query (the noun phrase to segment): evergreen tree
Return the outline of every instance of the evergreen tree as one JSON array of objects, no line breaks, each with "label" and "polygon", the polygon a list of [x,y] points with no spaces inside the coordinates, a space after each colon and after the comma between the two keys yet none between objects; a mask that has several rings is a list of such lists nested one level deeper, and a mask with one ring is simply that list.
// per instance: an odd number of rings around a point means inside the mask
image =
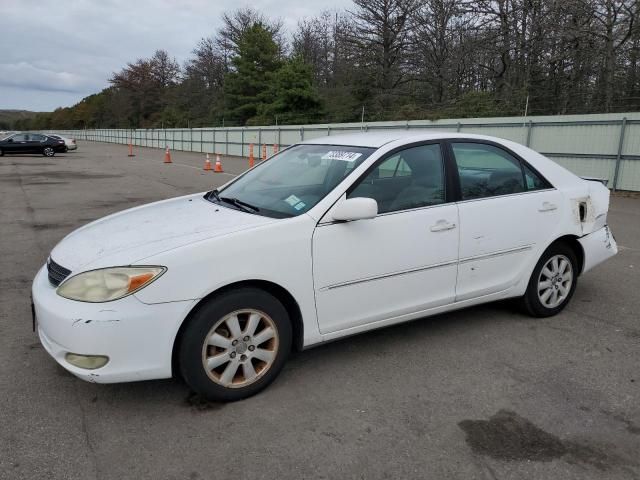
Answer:
[{"label": "evergreen tree", "polygon": [[271,81],[274,75],[281,65],[279,58],[279,49],[273,38],[273,34],[261,24],[257,23],[243,32],[238,41],[238,53],[232,60],[234,71],[228,73],[225,79],[225,98],[227,106],[226,117],[228,121],[242,125],[257,114],[261,104],[267,99]]},{"label": "evergreen tree", "polygon": [[267,97],[259,110],[259,115],[253,123],[273,124],[277,117],[278,122],[287,123],[307,123],[315,121],[321,112],[321,100],[313,84],[313,73],[310,65],[305,63],[301,57],[297,56],[285,62],[279,70],[273,75],[270,87],[267,93]]}]

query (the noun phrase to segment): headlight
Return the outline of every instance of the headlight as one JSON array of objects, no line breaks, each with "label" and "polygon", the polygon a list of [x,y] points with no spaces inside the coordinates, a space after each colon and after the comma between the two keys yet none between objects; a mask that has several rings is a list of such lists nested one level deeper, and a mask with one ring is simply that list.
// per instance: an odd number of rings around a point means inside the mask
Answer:
[{"label": "headlight", "polygon": [[115,267],[84,272],[74,276],[65,281],[57,290],[58,295],[73,300],[88,302],[106,302],[119,299],[138,291],[151,283],[166,271],[166,267],[154,266]]}]

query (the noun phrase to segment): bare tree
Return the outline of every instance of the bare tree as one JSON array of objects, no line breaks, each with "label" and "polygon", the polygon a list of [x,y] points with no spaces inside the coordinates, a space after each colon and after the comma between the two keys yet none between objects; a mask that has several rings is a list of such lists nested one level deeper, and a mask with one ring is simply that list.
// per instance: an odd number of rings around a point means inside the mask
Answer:
[{"label": "bare tree", "polygon": [[611,111],[614,94],[615,63],[618,54],[632,35],[639,11],[637,0],[596,0],[592,2],[593,15],[597,28],[593,29],[588,33],[597,37],[601,41],[602,63],[599,81],[601,99],[605,112]]},{"label": "bare tree", "polygon": [[360,51],[361,66],[371,70],[374,78],[374,86],[380,93],[388,93],[402,83],[407,73],[404,63],[412,29],[412,13],[417,3],[417,0],[353,0],[356,8],[351,14],[354,27],[349,39]]}]

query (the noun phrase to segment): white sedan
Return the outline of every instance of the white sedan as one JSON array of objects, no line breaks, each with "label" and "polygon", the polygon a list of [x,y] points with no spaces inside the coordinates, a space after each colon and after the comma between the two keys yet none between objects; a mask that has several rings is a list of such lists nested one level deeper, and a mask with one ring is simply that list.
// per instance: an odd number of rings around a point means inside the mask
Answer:
[{"label": "white sedan", "polygon": [[265,388],[278,375],[291,349],[302,349],[345,336],[490,301],[517,297],[525,311],[538,318],[559,313],[572,298],[579,276],[618,252],[607,224],[609,190],[599,182],[583,180],[543,156],[517,143],[490,137],[452,133],[392,132],[324,137],[291,146],[217,190],[162,201],[117,213],[83,226],[61,240],[35,278],[32,291],[37,332],[44,347],[63,367],[84,380],[108,383],[182,376],[191,388],[208,399],[228,401],[244,398]]},{"label": "white sedan", "polygon": [[75,139],[61,136],[62,135],[54,134],[45,134],[48,136],[59,140],[63,140],[65,143],[66,151],[70,151],[78,149],[77,148],[77,143]]}]

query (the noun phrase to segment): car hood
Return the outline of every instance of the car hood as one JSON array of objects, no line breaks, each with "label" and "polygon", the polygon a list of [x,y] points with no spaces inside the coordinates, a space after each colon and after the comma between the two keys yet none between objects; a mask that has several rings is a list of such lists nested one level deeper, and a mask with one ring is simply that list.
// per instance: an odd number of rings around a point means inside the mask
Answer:
[{"label": "car hood", "polygon": [[88,224],[76,230],[63,239],[51,252],[51,259],[73,272],[110,266],[129,265],[155,254],[183,246],[195,242],[274,222],[274,219],[250,214],[215,204],[204,199],[202,194],[195,194],[141,206],[120,212],[103,218]]}]

